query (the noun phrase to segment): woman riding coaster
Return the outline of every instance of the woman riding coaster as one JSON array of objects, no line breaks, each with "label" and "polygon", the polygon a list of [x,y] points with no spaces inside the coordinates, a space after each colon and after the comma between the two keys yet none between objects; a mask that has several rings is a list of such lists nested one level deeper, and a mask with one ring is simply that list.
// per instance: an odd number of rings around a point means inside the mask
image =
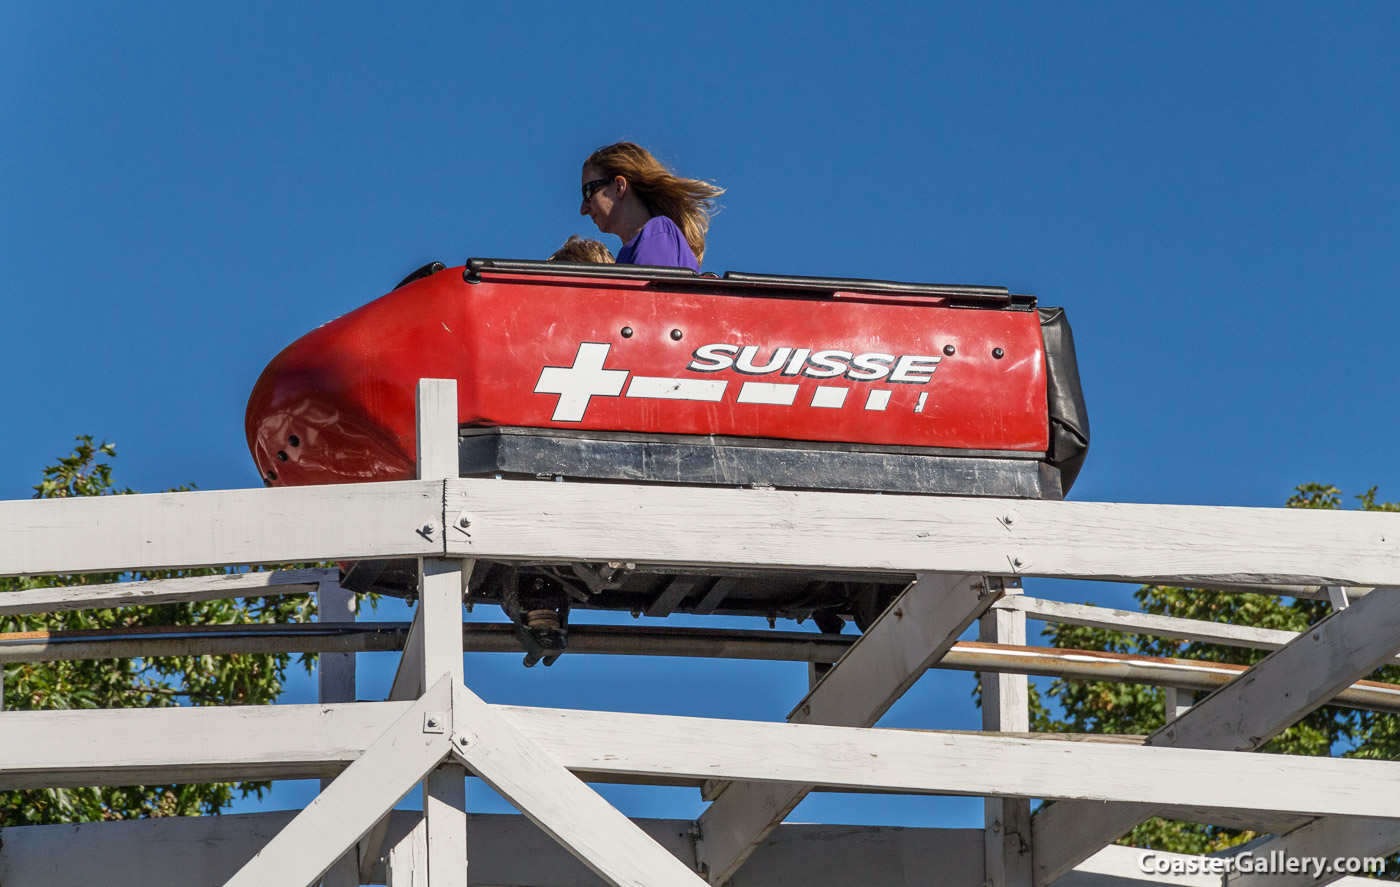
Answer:
[{"label": "woman riding coaster", "polygon": [[601,232],[618,235],[624,243],[615,260],[620,264],[684,267],[699,271],[711,216],[717,210],[712,201],[725,190],[706,181],[677,177],[645,149],[631,142],[620,142],[596,150],[583,165],[581,215],[590,216]]}]

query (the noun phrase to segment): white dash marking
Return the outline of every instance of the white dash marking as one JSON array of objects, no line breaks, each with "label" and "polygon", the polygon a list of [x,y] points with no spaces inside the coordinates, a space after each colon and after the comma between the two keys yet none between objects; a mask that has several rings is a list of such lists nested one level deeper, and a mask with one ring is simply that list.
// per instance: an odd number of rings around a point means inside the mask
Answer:
[{"label": "white dash marking", "polygon": [[720,380],[633,376],[626,391],[626,397],[639,398],[716,402],[721,402],[727,386],[727,381]]},{"label": "white dash marking", "polygon": [[849,389],[842,387],[820,386],[813,394],[811,406],[815,408],[839,408],[843,406]]},{"label": "white dash marking", "polygon": [[874,389],[870,393],[867,399],[864,409],[876,411],[884,411],[887,407],[891,397],[892,392],[888,389]]},{"label": "white dash marking", "polygon": [[922,413],[927,399],[927,392],[924,392],[919,395],[914,411],[916,413]]},{"label": "white dash marking", "polygon": [[799,386],[795,384],[767,383],[757,382],[744,382],[737,400],[738,403],[781,405],[789,406],[793,404]]}]

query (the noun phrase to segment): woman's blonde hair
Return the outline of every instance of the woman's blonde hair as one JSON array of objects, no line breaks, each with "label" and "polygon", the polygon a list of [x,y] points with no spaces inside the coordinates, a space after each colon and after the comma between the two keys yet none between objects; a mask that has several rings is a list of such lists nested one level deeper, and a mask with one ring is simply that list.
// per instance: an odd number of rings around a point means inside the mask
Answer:
[{"label": "woman's blonde hair", "polygon": [[583,166],[596,168],[603,177],[623,176],[636,193],[651,214],[669,217],[683,233],[698,262],[703,260],[706,238],[711,216],[719,209],[712,201],[726,190],[706,181],[679,177],[657,160],[649,151],[634,143],[624,141],[600,148],[591,155]]}]

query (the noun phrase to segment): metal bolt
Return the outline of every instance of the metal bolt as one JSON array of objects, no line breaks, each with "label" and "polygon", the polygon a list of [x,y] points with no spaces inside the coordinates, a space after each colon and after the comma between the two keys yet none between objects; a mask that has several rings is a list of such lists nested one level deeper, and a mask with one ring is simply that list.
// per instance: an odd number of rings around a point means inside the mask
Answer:
[{"label": "metal bolt", "polygon": [[439,726],[439,721],[437,717],[433,716],[429,716],[426,721],[426,726],[430,728],[435,728]]},{"label": "metal bolt", "polygon": [[956,352],[956,348],[951,344],[944,346],[943,353],[948,356],[953,356]]},{"label": "metal bolt", "polygon": [[1023,560],[1019,557],[1015,557],[1012,561],[1013,567],[1020,569],[1023,565]]},{"label": "metal bolt", "polygon": [[276,454],[277,459],[284,462],[288,460],[288,455],[285,451],[279,450]]},{"label": "metal bolt", "polygon": [[459,527],[464,528],[464,529],[470,526],[471,522],[470,518],[466,516],[462,516],[458,522]]},{"label": "metal bolt", "polygon": [[679,329],[673,329],[670,334],[671,338],[676,341],[680,341],[683,337],[683,332]]},{"label": "metal bolt", "polygon": [[1003,349],[998,347],[993,349],[992,356],[996,359],[1001,359],[1004,357],[1004,353]]},{"label": "metal bolt", "polygon": [[422,533],[426,535],[431,535],[435,530],[435,525],[432,523],[426,523],[422,529]]},{"label": "metal bolt", "polygon": [[1003,521],[1006,525],[1010,526],[1016,522],[1016,516],[1014,512],[1009,512],[1003,516]]},{"label": "metal bolt", "polygon": [[626,326],[621,329],[621,334],[623,338],[628,338],[632,337],[634,333],[633,329],[630,326]]}]

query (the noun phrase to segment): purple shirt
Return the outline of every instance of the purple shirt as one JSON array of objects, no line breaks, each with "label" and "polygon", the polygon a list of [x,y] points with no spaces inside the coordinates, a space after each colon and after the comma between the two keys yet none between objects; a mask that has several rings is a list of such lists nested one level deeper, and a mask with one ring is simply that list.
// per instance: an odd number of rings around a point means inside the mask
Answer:
[{"label": "purple shirt", "polygon": [[635,238],[623,245],[616,258],[618,264],[648,265],[690,268],[698,273],[700,269],[694,254],[678,227],[668,216],[655,216],[648,220]]}]

